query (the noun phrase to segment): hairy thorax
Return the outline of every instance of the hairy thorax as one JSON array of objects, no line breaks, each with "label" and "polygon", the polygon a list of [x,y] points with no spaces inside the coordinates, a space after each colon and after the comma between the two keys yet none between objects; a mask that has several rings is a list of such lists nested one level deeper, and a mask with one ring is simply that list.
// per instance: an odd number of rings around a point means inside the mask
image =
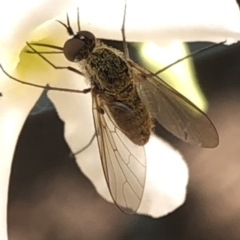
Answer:
[{"label": "hairy thorax", "polygon": [[132,70],[127,61],[121,52],[99,42],[94,49],[89,55],[88,58],[81,63],[82,69],[94,87],[99,91],[98,95],[102,102],[102,103],[106,105],[114,121],[124,134],[136,144],[139,145],[144,145],[149,139],[151,133],[152,123],[149,113],[139,97],[133,78]]}]

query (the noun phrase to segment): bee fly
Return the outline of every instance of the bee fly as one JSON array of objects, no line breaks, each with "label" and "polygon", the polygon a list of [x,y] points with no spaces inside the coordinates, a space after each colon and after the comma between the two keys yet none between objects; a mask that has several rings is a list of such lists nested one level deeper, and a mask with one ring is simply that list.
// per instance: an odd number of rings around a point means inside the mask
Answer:
[{"label": "bee fly", "polygon": [[[126,5],[125,7],[122,31],[125,53],[106,45],[96,38],[91,32],[80,30],[79,17],[78,13],[78,32],[74,33],[70,25],[69,19],[67,14],[67,24],[57,21],[65,27],[71,38],[65,42],[63,47],[37,43],[27,44],[31,50],[28,50],[29,53],[36,53],[56,69],[67,69],[84,76],[89,80],[91,87],[84,90],[72,90],[52,87],[48,86],[43,88],[51,90],[67,91],[81,93],[86,93],[91,92],[93,101],[92,107],[99,150],[103,169],[106,181],[112,197],[117,206],[123,211],[127,213],[132,213],[136,212],[140,205],[143,194],[145,181],[146,165],[144,146],[148,141],[153,127],[152,119],[156,119],[161,125],[173,134],[184,141],[194,144],[200,145],[207,148],[212,148],[218,146],[218,134],[212,122],[201,110],[157,76],[159,72],[154,74],[138,65],[129,59],[126,44],[124,28],[126,9]],[[33,45],[57,49],[62,51],[67,60],[77,63],[81,71],[71,67],[57,67],[43,56],[44,52],[39,52],[34,49]],[[3,71],[14,80],[26,84],[38,87],[44,87],[36,84],[24,82],[8,75],[0,65]],[[162,69],[163,70],[190,56],[188,56]],[[213,46],[222,44],[220,43]]]}]

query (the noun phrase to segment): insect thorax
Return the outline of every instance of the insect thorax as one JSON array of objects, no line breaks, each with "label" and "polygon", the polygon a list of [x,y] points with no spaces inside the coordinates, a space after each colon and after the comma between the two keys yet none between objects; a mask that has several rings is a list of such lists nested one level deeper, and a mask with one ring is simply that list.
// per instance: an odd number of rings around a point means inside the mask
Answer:
[{"label": "insect thorax", "polygon": [[120,92],[125,89],[128,85],[132,83],[132,72],[130,67],[126,60],[124,59],[123,54],[119,51],[115,49],[105,45],[102,43],[98,42],[96,46],[93,51],[89,54],[88,58],[85,60],[84,65],[86,76],[88,78],[96,84],[99,88],[104,89],[114,94]]}]

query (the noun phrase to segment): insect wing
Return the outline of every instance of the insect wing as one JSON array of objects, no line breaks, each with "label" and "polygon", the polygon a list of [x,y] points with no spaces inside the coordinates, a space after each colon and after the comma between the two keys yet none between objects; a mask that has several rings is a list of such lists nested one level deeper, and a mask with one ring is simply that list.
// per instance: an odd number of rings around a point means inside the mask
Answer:
[{"label": "insect wing", "polygon": [[219,142],[218,134],[211,120],[196,106],[186,98],[166,83],[160,77],[155,76],[149,71],[132,62],[129,63],[133,66],[134,75],[134,79],[137,86],[138,93],[140,97],[152,116],[154,118],[166,129],[179,138],[192,144],[197,144],[207,148],[212,148],[217,146]]},{"label": "insect wing", "polygon": [[144,190],[146,171],[146,164],[144,147],[136,145],[125,136],[117,126],[110,114],[107,107],[98,96],[93,94],[93,113],[100,155],[105,178],[112,197],[117,206],[125,213],[132,213],[136,212],[140,205]]}]

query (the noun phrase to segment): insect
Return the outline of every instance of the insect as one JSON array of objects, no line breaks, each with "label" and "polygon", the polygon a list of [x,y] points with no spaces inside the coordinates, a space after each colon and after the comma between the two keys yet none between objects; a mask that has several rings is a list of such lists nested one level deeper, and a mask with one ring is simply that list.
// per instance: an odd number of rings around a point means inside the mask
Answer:
[{"label": "insect", "polygon": [[[209,148],[217,147],[219,141],[217,132],[211,120],[197,107],[187,99],[166,83],[159,77],[130,60],[127,49],[124,28],[126,12],[126,5],[125,7],[122,31],[125,53],[106,45],[99,40],[91,32],[80,30],[79,15],[78,13],[78,31],[74,33],[67,14],[67,24],[57,21],[65,27],[71,38],[66,41],[63,47],[37,43],[27,44],[31,50],[27,52],[37,54],[56,69],[67,69],[76,73],[84,76],[89,80],[90,88],[82,90],[73,90],[50,87],[44,87],[50,90],[58,90],[92,94],[92,108],[99,150],[104,173],[107,184],[112,197],[117,206],[123,211],[127,213],[132,213],[136,212],[140,205],[144,189],[146,170],[146,159],[144,150],[144,146],[149,140],[153,127],[152,118],[156,119],[161,125],[177,137],[187,142]],[[62,51],[67,60],[74,62],[78,65],[80,70],[70,67],[58,67],[54,65],[47,59],[43,56],[44,52],[37,52],[33,46],[40,46],[58,49]],[[43,87],[36,84],[24,82],[8,75],[0,65],[3,71],[14,80],[26,84],[38,87]]]}]

